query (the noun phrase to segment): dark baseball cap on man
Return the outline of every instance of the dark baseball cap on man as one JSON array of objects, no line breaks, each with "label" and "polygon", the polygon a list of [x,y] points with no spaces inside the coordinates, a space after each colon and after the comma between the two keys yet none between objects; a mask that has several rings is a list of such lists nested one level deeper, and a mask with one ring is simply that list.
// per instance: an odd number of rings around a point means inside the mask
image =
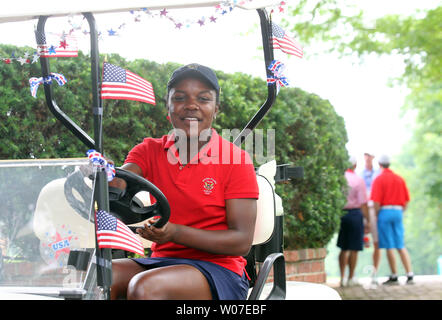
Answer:
[{"label": "dark baseball cap on man", "polygon": [[179,81],[185,78],[190,77],[195,77],[199,78],[210,84],[216,91],[218,95],[220,87],[219,88],[218,80],[213,70],[205,66],[193,63],[179,68],[174,71],[167,85],[168,91]]}]

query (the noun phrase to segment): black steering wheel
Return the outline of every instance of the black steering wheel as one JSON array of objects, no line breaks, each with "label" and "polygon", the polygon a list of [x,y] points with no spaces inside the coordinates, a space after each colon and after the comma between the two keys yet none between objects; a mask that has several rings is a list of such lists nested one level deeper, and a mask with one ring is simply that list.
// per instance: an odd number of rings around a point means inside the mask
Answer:
[{"label": "black steering wheel", "polygon": [[[110,210],[112,214],[126,224],[135,224],[143,221],[151,217],[160,216],[159,220],[153,224],[155,227],[160,228],[168,222],[170,215],[170,208],[168,200],[160,190],[154,184],[142,177],[136,174],[121,168],[116,168],[116,178],[120,178],[126,181],[127,185],[126,191],[113,187],[109,187],[109,196]],[[141,201],[134,195],[141,191],[148,191],[156,200],[155,204],[145,207]],[[128,227],[134,230],[139,227]]]}]

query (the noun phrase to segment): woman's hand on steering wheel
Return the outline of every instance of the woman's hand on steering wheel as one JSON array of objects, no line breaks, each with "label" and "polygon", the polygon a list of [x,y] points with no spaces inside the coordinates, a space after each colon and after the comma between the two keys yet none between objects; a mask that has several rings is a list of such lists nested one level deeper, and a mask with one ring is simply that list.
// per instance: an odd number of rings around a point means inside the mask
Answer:
[{"label": "woman's hand on steering wheel", "polygon": [[[109,196],[111,213],[126,224],[137,224],[148,219],[159,217],[157,221],[152,220],[157,228],[161,228],[168,221],[170,214],[170,207],[167,199],[161,191],[153,184],[140,175],[141,170],[136,164],[129,164],[125,166],[132,171],[121,168],[116,168],[116,177],[109,184]],[[137,194],[142,191],[145,191],[157,201],[153,204],[145,207],[140,200],[135,199]],[[120,188],[124,184],[126,188]],[[115,184],[112,183],[116,180]]]}]

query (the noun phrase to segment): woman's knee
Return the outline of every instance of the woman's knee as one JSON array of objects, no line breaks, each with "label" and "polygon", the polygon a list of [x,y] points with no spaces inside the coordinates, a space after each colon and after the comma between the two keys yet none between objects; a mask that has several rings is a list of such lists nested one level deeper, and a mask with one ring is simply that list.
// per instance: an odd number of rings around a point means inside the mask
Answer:
[{"label": "woman's knee", "polygon": [[126,297],[128,285],[132,277],[138,273],[144,271],[144,268],[140,267],[138,264],[131,260],[127,259],[118,259],[113,261],[112,266],[112,275],[111,298],[114,299],[125,299]]},{"label": "woman's knee", "polygon": [[138,274],[133,277],[130,281],[127,287],[127,299],[132,300],[168,300],[165,290],[166,285],[162,280],[163,277],[153,270],[149,270]]},{"label": "woman's knee", "polygon": [[137,300],[156,300],[197,299],[212,299],[210,287],[207,281],[200,271],[193,267],[185,265],[177,265],[173,266],[163,267],[145,271],[136,275],[130,280],[127,291],[127,298]]}]

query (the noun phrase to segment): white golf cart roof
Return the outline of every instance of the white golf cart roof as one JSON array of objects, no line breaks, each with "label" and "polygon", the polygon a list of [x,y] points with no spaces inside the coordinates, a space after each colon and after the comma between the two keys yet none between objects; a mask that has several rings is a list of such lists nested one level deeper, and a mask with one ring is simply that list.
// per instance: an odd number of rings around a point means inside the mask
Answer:
[{"label": "white golf cart roof", "polygon": [[[98,0],[94,1],[86,0],[78,0],[71,2],[66,1],[48,0],[41,2],[30,0],[13,1],[3,8],[0,13],[0,23],[9,22],[15,22],[35,19],[39,16],[65,16],[89,12],[98,14],[102,13],[123,12],[134,10],[146,9],[151,10],[174,9],[204,7],[211,7],[225,3],[227,1],[218,1],[196,0],[187,1],[177,0],[129,0],[125,1],[117,0]],[[279,1],[271,0],[256,0],[252,1],[245,1],[240,4],[235,4],[235,6],[245,9],[253,9],[262,8],[267,6],[276,5]]]}]

